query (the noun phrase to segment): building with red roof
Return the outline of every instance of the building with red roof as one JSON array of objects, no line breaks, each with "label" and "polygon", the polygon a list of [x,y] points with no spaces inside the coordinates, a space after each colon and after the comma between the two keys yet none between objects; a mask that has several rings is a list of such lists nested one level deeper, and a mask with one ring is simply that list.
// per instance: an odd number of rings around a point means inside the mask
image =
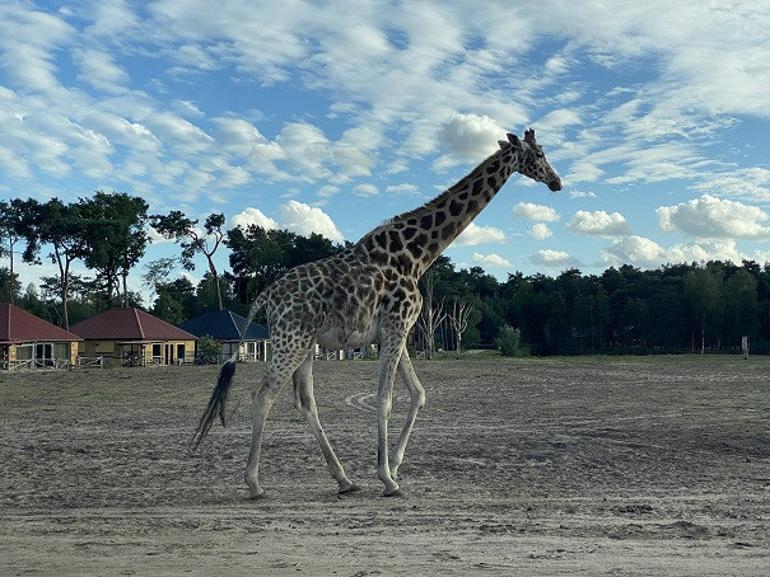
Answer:
[{"label": "building with red roof", "polygon": [[82,340],[78,335],[54,325],[14,305],[7,303],[0,303],[0,365],[4,369],[27,368],[58,368],[75,366],[79,351],[79,344]]},{"label": "building with red roof", "polygon": [[92,357],[103,356],[109,365],[169,365],[193,362],[197,337],[189,332],[180,329],[137,308],[116,308],[104,311],[71,327],[71,331],[83,339],[81,354]]}]

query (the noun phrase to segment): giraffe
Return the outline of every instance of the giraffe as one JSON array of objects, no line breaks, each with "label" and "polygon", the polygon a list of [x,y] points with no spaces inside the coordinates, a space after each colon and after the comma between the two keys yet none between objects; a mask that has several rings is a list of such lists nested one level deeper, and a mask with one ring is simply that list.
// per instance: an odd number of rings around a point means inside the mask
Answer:
[{"label": "giraffe", "polygon": [[[551,191],[561,190],[560,178],[549,164],[531,129],[525,132],[523,140],[509,133],[506,140],[499,140],[499,149],[457,183],[424,205],[392,219],[377,227],[338,255],[297,266],[267,287],[255,300],[248,315],[247,327],[260,309],[265,308],[273,346],[273,354],[262,380],[252,392],[253,416],[251,447],[245,474],[245,481],[253,499],[264,495],[258,477],[262,438],[266,419],[280,389],[289,380],[293,381],[295,407],[306,419],[318,442],[340,495],[360,489],[348,478],[329,441],[319,420],[313,389],[313,355],[315,343],[329,349],[355,348],[374,343],[379,345],[377,404],[378,434],[377,474],[384,487],[384,496],[400,496],[397,473],[418,413],[425,403],[425,393],[405,346],[408,334],[419,314],[423,302],[417,283],[423,273],[493,198],[514,171],[547,185]],[[225,406],[236,364],[236,354],[221,367],[219,379],[190,443],[195,449],[206,436],[218,414],[225,426]],[[398,373],[410,393],[410,408],[395,445],[389,452],[388,426],[391,413],[394,381]]]}]

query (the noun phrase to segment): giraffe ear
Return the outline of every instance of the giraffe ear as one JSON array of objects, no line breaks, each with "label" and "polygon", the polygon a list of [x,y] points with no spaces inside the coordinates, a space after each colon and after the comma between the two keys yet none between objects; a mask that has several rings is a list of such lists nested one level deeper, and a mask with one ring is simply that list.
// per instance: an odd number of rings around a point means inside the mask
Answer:
[{"label": "giraffe ear", "polygon": [[520,139],[519,139],[517,135],[511,133],[507,133],[507,137],[510,143],[516,147],[520,147],[521,145]]}]

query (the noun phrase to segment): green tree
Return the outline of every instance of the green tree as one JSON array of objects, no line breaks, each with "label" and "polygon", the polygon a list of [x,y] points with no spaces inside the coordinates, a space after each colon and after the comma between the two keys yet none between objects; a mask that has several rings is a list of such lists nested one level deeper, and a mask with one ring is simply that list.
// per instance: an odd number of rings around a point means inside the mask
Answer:
[{"label": "green tree", "polygon": [[495,342],[497,349],[505,356],[516,357],[526,355],[526,348],[521,341],[521,333],[520,329],[506,325],[501,328],[500,333],[496,339]]},{"label": "green tree", "polygon": [[127,286],[127,278],[131,269],[135,266],[144,254],[149,239],[145,230],[148,205],[141,197],[132,197],[124,193],[107,193],[98,190],[92,199],[80,199],[79,210],[83,218],[85,244],[84,261],[87,267],[97,272],[97,277],[105,291],[108,306],[113,305],[113,292],[120,295],[122,285],[122,306],[129,306],[129,292]]},{"label": "green tree", "polygon": [[84,232],[84,221],[78,204],[66,204],[56,198],[54,198],[41,205],[32,199],[27,200],[27,223],[24,233],[27,244],[24,254],[24,261],[38,264],[41,247],[47,245],[52,248],[48,256],[58,269],[58,288],[62,306],[62,325],[69,330],[69,310],[68,305],[71,269],[73,261],[84,258],[86,251],[86,244]]},{"label": "green tree", "polygon": [[157,295],[151,312],[156,316],[172,324],[177,325],[194,316],[198,311],[194,286],[187,278],[181,277],[173,281],[156,285],[156,291]]},{"label": "green tree", "polygon": [[202,362],[208,364],[215,364],[219,362],[219,357],[221,350],[221,344],[212,336],[208,335],[204,335],[199,338],[197,345],[199,356]]},{"label": "green tree", "polygon": [[721,271],[705,268],[695,268],[686,274],[684,281],[684,289],[689,304],[692,317],[692,331],[691,344],[693,352],[695,351],[695,342],[694,335],[696,330],[700,330],[700,351],[702,355],[705,351],[706,331],[708,326],[713,324],[718,312],[722,286],[722,280]]},{"label": "green tree", "polygon": [[290,269],[301,264],[338,254],[345,249],[322,236],[314,233],[306,238],[287,230],[270,229],[266,230],[253,224],[244,229],[237,227],[227,232],[227,244],[230,250],[230,263],[235,279],[237,296],[244,302],[250,301],[269,284]]},{"label": "green tree", "polygon": [[188,218],[180,211],[172,211],[167,215],[151,215],[151,224],[157,232],[166,238],[175,240],[182,249],[181,258],[184,267],[191,271],[195,269],[194,258],[196,254],[200,253],[206,258],[217,294],[219,311],[224,309],[219,275],[213,257],[219,247],[225,240],[226,236],[223,227],[225,223],[225,216],[220,213],[212,213],[205,219],[202,231],[197,228],[198,220]]},{"label": "green tree", "polygon": [[759,306],[757,298],[757,281],[750,271],[744,268],[734,272],[724,284],[724,311],[727,341],[735,347],[740,342],[741,336],[748,336],[752,341],[756,336],[759,324],[758,320]]},{"label": "green tree", "polygon": [[[8,256],[8,279],[18,279],[15,270],[15,245],[23,238],[33,236],[31,229],[31,224],[35,214],[35,204],[30,200],[26,201],[16,198],[8,202],[0,200],[0,256]],[[9,302],[13,305],[17,290],[12,282],[6,284],[6,290],[3,294],[7,296]]]},{"label": "green tree", "polygon": [[19,299],[21,286],[18,280],[18,275],[14,273],[7,267],[0,267],[0,294],[7,298],[7,302],[13,304]]},{"label": "green tree", "polygon": [[599,350],[604,351],[607,333],[607,327],[610,317],[610,309],[609,296],[607,291],[600,282],[596,288],[596,329],[598,333],[599,343]]}]

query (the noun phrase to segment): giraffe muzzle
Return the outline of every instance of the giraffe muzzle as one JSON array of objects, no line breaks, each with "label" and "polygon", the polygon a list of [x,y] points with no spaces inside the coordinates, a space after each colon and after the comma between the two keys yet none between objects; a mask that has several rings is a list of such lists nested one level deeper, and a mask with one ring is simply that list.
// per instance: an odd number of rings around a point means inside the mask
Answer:
[{"label": "giraffe muzzle", "polygon": [[547,185],[551,191],[556,192],[561,190],[562,188],[562,184],[559,178],[554,180],[550,181]]}]

